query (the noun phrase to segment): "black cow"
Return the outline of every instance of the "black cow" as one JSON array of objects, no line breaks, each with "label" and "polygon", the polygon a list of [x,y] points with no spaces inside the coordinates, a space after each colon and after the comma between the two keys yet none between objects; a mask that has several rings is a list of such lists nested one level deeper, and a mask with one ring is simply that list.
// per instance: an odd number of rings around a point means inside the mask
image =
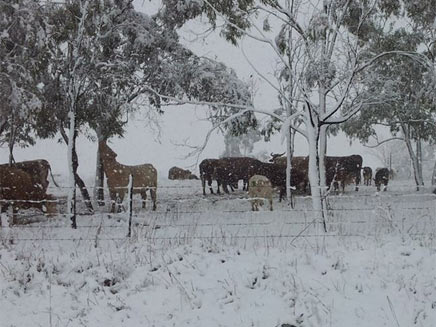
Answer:
[{"label": "black cow", "polygon": [[364,185],[368,186],[372,184],[372,170],[371,168],[366,166],[367,167],[363,167],[363,177]]},{"label": "black cow", "polygon": [[382,184],[384,185],[383,191],[386,191],[389,180],[389,169],[387,168],[378,168],[376,171],[374,181],[375,181],[375,185],[377,189],[379,192]]}]

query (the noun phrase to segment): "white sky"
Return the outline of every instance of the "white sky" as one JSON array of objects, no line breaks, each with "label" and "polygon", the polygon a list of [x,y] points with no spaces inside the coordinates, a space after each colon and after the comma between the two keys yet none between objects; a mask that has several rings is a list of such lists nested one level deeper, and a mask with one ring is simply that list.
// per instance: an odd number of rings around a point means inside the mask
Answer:
[{"label": "white sky", "polygon": [[[183,159],[190,150],[173,144],[187,141],[194,146],[202,143],[207,132],[211,127],[211,123],[199,120],[204,116],[205,108],[186,105],[166,108],[166,113],[160,117],[161,137],[157,139],[157,132],[151,129],[143,119],[140,113],[131,118],[125,137],[121,139],[112,139],[110,144],[118,155],[118,159],[121,163],[129,164],[152,163],[158,170],[161,177],[166,176],[169,168],[173,166],[188,168],[196,162],[196,158]],[[249,81],[251,76],[258,88],[254,104],[261,109],[275,108],[278,106],[275,90],[257,75],[244,57],[239,47],[232,46],[215,33],[208,36],[206,40],[200,40],[192,41],[195,37],[191,30],[202,31],[202,23],[196,22],[186,25],[181,32],[181,42],[200,56],[205,56],[223,62],[228,66],[234,69],[242,80]],[[35,146],[23,149],[17,148],[15,152],[15,157],[17,161],[45,158],[49,161],[54,172],[60,174],[67,174],[67,147],[63,144],[59,144],[54,140],[38,140]],[[248,40],[243,43],[245,51],[256,68],[267,76],[272,77],[272,73],[275,66],[274,57],[267,46],[258,42]],[[381,165],[378,159],[370,155],[368,150],[357,142],[353,142],[352,147],[344,136],[329,139],[328,155],[346,155],[358,153],[364,157],[364,165],[368,165],[374,168]],[[77,147],[79,158],[79,173],[85,177],[91,177],[95,171],[96,153],[97,145],[80,136]],[[207,147],[200,158],[217,157],[224,151],[224,145],[222,135],[214,133]],[[277,134],[270,143],[260,142],[255,145],[254,153],[264,150],[271,152],[283,152],[285,143],[281,141],[281,137]],[[148,14],[153,14],[158,7],[158,1],[136,0],[135,5],[137,9]],[[307,154],[307,144],[303,138],[297,138],[296,147],[296,155]],[[0,148],[0,162],[7,162],[8,156],[8,148]],[[266,118],[258,115],[260,119]]]}]

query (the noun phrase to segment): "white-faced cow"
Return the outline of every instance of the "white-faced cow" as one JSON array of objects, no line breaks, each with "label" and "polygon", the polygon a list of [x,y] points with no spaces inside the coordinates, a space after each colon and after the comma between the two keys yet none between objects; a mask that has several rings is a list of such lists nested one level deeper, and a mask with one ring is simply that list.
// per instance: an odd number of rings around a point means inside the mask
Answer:
[{"label": "white-faced cow", "polygon": [[252,207],[252,211],[259,211],[259,206],[262,206],[264,204],[264,200],[268,200],[270,205],[270,210],[273,211],[273,202],[272,198],[273,192],[272,184],[267,177],[260,175],[253,175],[249,180],[249,195]]},{"label": "white-faced cow", "polygon": [[376,171],[374,181],[375,181],[375,185],[377,189],[377,191],[380,191],[381,187],[382,184],[383,186],[383,191],[386,191],[389,180],[389,169],[387,168],[377,168]]},{"label": "white-faced cow", "polygon": [[130,166],[121,164],[116,161],[117,154],[103,141],[99,141],[99,148],[105,174],[106,174],[110,195],[112,201],[111,212],[115,212],[115,205],[118,200],[122,202],[126,193],[129,181],[129,176],[132,175],[133,179],[133,193],[139,193],[142,198],[142,207],[146,208],[146,191],[149,190],[153,204],[153,210],[156,210],[157,173],[157,170],[150,164],[146,164]]}]

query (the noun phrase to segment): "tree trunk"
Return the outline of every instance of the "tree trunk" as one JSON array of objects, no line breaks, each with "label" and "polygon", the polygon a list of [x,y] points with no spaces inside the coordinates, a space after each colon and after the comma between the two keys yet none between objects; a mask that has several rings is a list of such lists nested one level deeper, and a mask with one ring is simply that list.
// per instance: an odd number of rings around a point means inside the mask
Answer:
[{"label": "tree trunk", "polygon": [[[76,150],[75,143],[75,139],[77,135],[77,132],[74,132],[74,139],[71,145],[71,149],[68,150],[72,153],[68,155],[71,156],[72,173],[74,177],[74,183],[68,186],[74,189],[76,184],[78,186],[86,206],[90,212],[94,212],[91,199],[88,191],[86,185],[77,172],[78,164],[79,166],[78,160],[78,156]],[[66,134],[62,126],[60,126],[60,132],[66,144],[70,147],[69,142],[69,138]]]},{"label": "tree trunk", "polygon": [[[436,185],[436,159],[435,160],[435,162],[432,175],[431,182],[432,186]],[[435,158],[436,158],[436,149],[435,151]]]},{"label": "tree trunk", "polygon": [[288,202],[290,202],[293,207],[292,198],[292,190],[291,186],[292,180],[291,181],[292,169],[292,161],[294,150],[295,136],[295,132],[293,129],[289,128],[287,135],[287,159],[286,180],[286,195]]},{"label": "tree trunk", "polygon": [[11,121],[9,139],[8,145],[9,151],[9,160],[8,160],[10,167],[14,162],[15,164],[15,160],[13,154],[13,153],[15,142],[15,126],[14,117],[15,116],[11,115]]},{"label": "tree trunk", "polygon": [[423,160],[422,147],[422,142],[421,138],[418,138],[416,142],[416,153],[417,157],[418,175],[418,179],[420,183],[420,185],[424,186],[423,171],[422,164]]},{"label": "tree trunk", "polygon": [[327,231],[326,222],[326,217],[324,209],[323,200],[323,192],[321,186],[319,166],[320,166],[319,149],[318,147],[319,143],[319,128],[310,124],[307,124],[308,137],[309,145],[309,179],[311,191],[312,203],[313,208],[314,212],[314,218],[318,221],[322,221],[325,233]]},{"label": "tree trunk", "polygon": [[104,169],[100,154],[100,150],[98,147],[97,152],[96,170],[95,181],[94,194],[94,198],[97,202],[99,206],[103,206],[105,205],[104,198]]},{"label": "tree trunk", "polygon": [[422,179],[420,179],[419,170],[419,161],[413,149],[410,137],[410,133],[409,135],[408,130],[403,124],[402,127],[405,141],[411,161],[416,185],[416,190],[418,191],[420,190],[420,186],[424,184],[423,183]]},{"label": "tree trunk", "polygon": [[[105,205],[104,198],[104,169],[100,154],[100,149],[99,147],[97,148],[96,173],[95,177],[94,198],[95,200],[99,206],[103,206]],[[105,140],[102,135],[100,128],[97,128],[96,131],[98,142],[102,141],[106,141]]]}]

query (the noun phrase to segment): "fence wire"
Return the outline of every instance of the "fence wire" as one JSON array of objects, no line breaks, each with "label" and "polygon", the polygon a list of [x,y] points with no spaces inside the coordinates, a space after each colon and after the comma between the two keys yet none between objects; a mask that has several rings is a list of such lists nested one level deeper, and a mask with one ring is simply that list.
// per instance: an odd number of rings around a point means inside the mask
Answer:
[{"label": "fence wire", "polygon": [[[239,195],[200,195],[197,186],[180,186],[158,187],[179,190],[196,189],[196,194],[176,194],[166,193],[160,197],[159,210],[139,209],[139,205],[144,201],[136,198],[131,201],[136,205],[132,213],[133,225],[137,238],[149,242],[160,241],[217,240],[284,239],[328,237],[364,237],[379,236],[382,229],[399,230],[411,237],[434,236],[436,232],[436,195],[419,193],[413,194],[389,193],[385,192],[370,194],[358,193],[328,196],[327,223],[330,229],[326,232],[321,232],[323,222],[314,218],[319,211],[310,207],[311,197],[306,195],[296,196],[296,200],[300,205],[293,209],[284,204],[272,211],[251,212],[248,204],[255,199]],[[19,210],[15,217],[18,223],[21,219],[26,225],[19,224],[1,228],[0,236],[16,241],[126,241],[128,212],[108,213],[107,208],[115,202],[111,200],[91,201],[97,210],[93,213],[85,210],[83,198],[76,198],[79,207],[77,230],[86,231],[86,235],[67,237],[52,235],[50,231],[72,231],[67,218],[72,216],[65,212],[57,213],[53,219],[45,214]],[[49,202],[54,202],[60,207],[65,206],[67,201],[64,196],[54,200],[46,200],[38,201],[23,199],[11,201],[0,199],[0,206],[15,204],[43,205]],[[49,235],[26,235],[25,231],[48,232]],[[97,202],[103,202],[105,207],[98,207]],[[126,204],[120,208],[129,208]]]}]

